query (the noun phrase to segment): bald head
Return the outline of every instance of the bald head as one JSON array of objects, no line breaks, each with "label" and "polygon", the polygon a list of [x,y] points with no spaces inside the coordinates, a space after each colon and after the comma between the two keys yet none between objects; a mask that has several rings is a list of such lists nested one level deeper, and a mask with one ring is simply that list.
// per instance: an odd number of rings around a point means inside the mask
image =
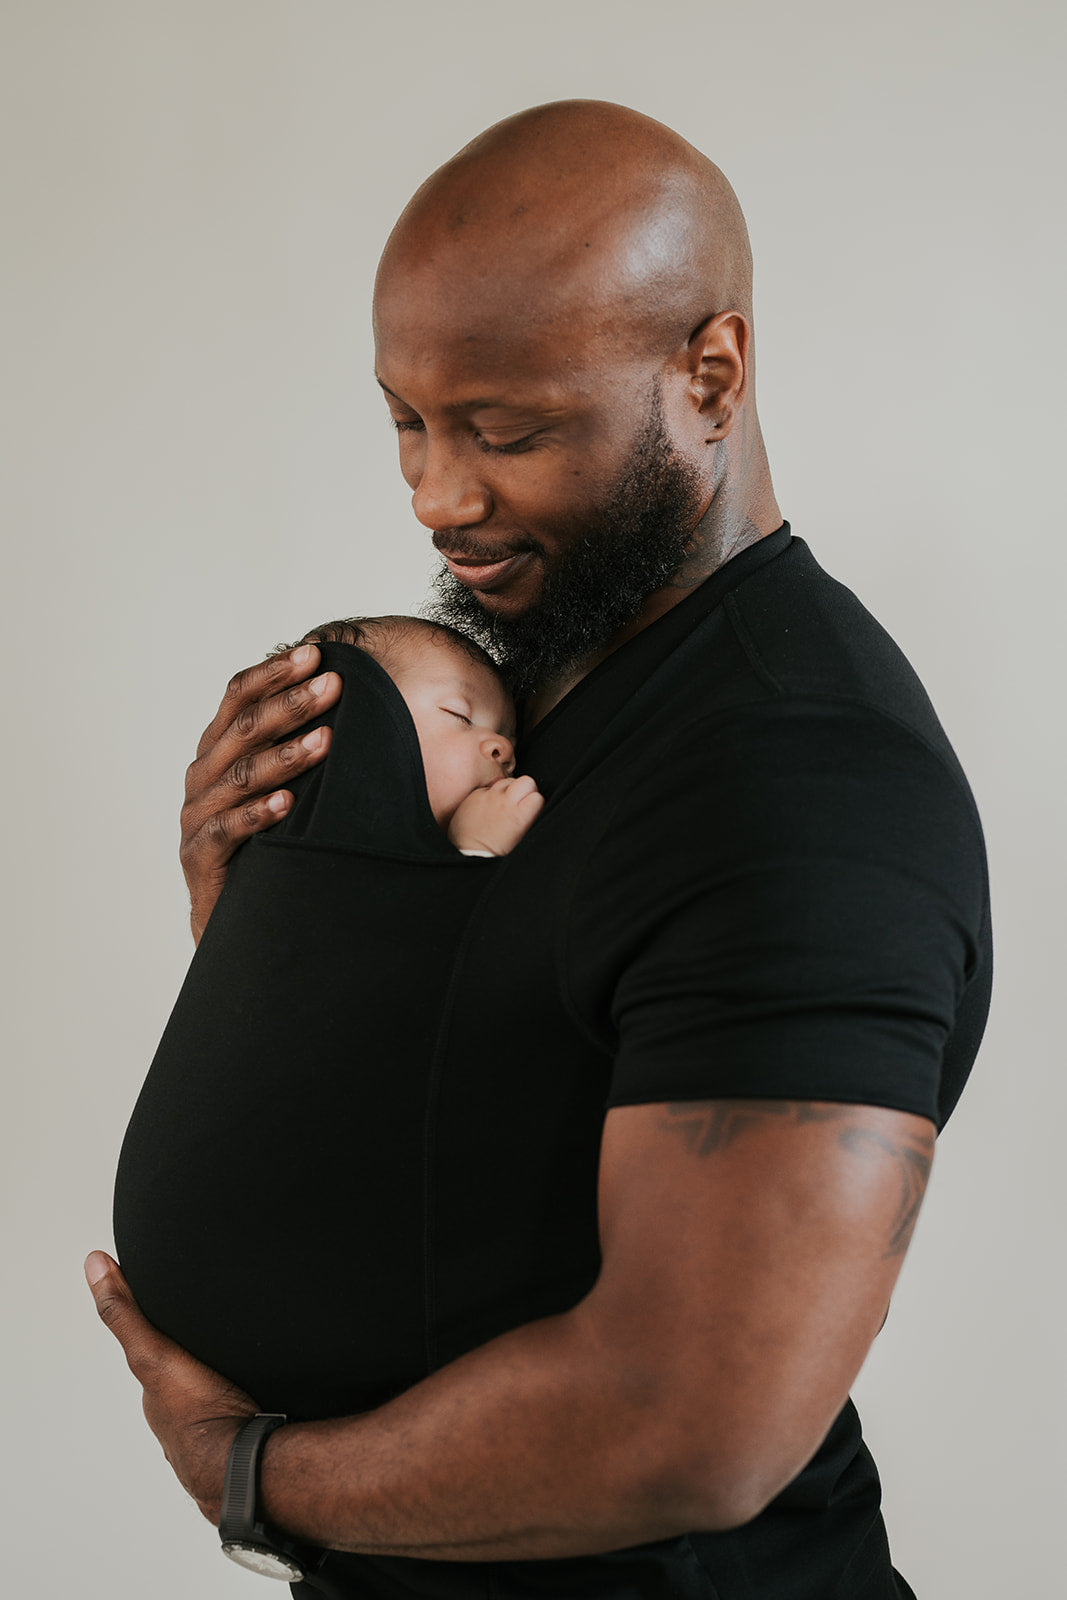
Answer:
[{"label": "bald head", "polygon": [[393,230],[379,267],[374,306],[377,376],[399,435],[400,470],[412,491],[412,508],[446,561],[452,621],[490,618],[493,646],[529,668],[523,681],[540,684],[659,614],[731,555],[780,524],[751,391],[751,256],[741,209],[722,172],[678,135],[639,113],[601,102],[571,101],[534,108],[495,125],[462,150],[419,189]]},{"label": "bald head", "polygon": [[734,309],[751,322],[751,260],[745,223],[736,197],[720,170],[666,126],[631,110],[600,101],[567,101],[530,109],[497,124],[471,142],[421,187],[400,218],[382,256],[375,297],[378,312],[395,292],[417,291],[438,326],[447,321],[463,322],[467,339],[488,339],[507,326],[511,340],[524,329],[532,336],[561,320],[582,322],[589,337],[610,336],[650,351],[671,349],[717,312]]}]

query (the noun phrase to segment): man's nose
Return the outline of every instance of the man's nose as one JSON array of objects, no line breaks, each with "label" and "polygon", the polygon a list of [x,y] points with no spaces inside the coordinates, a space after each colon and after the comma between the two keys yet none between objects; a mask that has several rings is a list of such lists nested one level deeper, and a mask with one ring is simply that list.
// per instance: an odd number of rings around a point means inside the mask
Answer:
[{"label": "man's nose", "polygon": [[449,441],[427,441],[421,470],[412,495],[412,505],[417,519],[425,526],[436,532],[479,524],[487,519],[493,509],[491,496],[466,453]]},{"label": "man's nose", "polygon": [[515,753],[513,744],[505,735],[493,733],[483,741],[483,751],[489,759],[497,761],[504,769],[507,776],[512,774],[515,764]]}]

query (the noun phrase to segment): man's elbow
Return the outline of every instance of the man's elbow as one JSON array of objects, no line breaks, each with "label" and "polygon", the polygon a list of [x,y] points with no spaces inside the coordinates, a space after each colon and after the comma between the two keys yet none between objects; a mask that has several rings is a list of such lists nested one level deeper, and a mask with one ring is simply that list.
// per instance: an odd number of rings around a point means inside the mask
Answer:
[{"label": "man's elbow", "polygon": [[669,1535],[697,1532],[719,1533],[734,1530],[755,1519],[774,1498],[779,1488],[769,1488],[761,1482],[746,1481],[740,1477],[720,1480],[718,1472],[699,1480],[675,1474],[652,1491],[664,1514],[664,1521],[669,1524]]},{"label": "man's elbow", "polygon": [[782,1453],[773,1449],[757,1454],[721,1443],[718,1448],[709,1448],[706,1442],[699,1448],[687,1448],[680,1438],[672,1449],[669,1445],[660,1456],[659,1464],[646,1481],[646,1491],[673,1535],[691,1532],[728,1532],[756,1519],[796,1475],[804,1463],[786,1459]]}]

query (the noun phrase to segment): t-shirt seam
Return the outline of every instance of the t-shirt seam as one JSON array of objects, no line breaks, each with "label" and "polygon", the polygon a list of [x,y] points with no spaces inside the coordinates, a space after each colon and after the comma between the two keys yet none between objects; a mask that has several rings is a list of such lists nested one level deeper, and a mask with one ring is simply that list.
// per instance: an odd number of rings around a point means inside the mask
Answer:
[{"label": "t-shirt seam", "polygon": [[766,664],[751,631],[741,615],[735,599],[736,591],[730,591],[723,599],[723,609],[730,623],[736,639],[755,673],[772,692],[780,696],[786,693],[783,685]]}]

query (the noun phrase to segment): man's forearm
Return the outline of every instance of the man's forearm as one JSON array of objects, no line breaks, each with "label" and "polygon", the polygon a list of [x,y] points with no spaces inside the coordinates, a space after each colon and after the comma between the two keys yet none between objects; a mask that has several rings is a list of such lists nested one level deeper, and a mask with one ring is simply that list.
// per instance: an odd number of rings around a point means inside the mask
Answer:
[{"label": "man's forearm", "polygon": [[594,1322],[580,1309],[518,1328],[457,1360],[374,1412],[350,1418],[285,1426],[270,1438],[263,1457],[262,1482],[264,1513],[282,1529],[321,1546],[351,1551],[464,1560],[551,1558],[606,1551],[677,1534],[696,1526],[696,1513],[675,1478],[655,1385],[620,1370],[622,1364],[597,1336]]}]

